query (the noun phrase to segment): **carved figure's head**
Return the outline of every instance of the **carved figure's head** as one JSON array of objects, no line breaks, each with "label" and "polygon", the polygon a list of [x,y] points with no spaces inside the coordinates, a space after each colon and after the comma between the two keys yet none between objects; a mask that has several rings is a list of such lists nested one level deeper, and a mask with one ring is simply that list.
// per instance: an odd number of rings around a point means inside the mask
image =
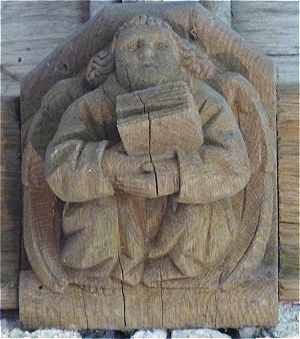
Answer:
[{"label": "carved figure's head", "polygon": [[167,22],[159,18],[143,15],[134,17],[129,21],[120,26],[113,39],[111,46],[105,50],[100,52],[91,60],[87,76],[89,81],[96,84],[98,79],[110,71],[115,70],[118,81],[124,86],[131,90],[142,89],[162,83],[186,79],[187,70],[198,78],[205,79],[212,77],[215,71],[215,67],[204,54],[200,59],[190,42],[180,37]]},{"label": "carved figure's head", "polygon": [[126,84],[132,90],[141,89],[161,83],[182,78],[182,71],[180,65],[180,58],[174,32],[166,21],[165,22],[158,18],[143,16],[138,16],[121,26],[115,35],[113,43],[113,47],[115,58],[115,66],[117,78],[122,84]]}]

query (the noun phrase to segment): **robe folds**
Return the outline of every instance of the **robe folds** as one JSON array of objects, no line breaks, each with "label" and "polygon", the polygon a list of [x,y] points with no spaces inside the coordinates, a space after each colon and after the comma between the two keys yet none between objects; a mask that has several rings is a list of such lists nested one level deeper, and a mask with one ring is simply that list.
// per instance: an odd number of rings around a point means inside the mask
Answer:
[{"label": "robe folds", "polygon": [[128,92],[117,83],[114,73],[101,86],[74,101],[64,113],[54,137],[48,146],[46,154],[46,179],[53,192],[64,202],[63,223],[64,242],[61,251],[62,262],[65,266],[74,270],[89,270],[97,267],[106,276],[118,278],[131,285],[135,285],[142,282],[151,287],[161,280],[168,281],[186,278],[204,277],[220,273],[225,259],[239,235],[241,225],[233,210],[231,198],[246,187],[250,177],[250,165],[245,144],[234,115],[225,99],[204,82],[199,80],[192,82],[191,92],[201,117],[204,141],[197,152],[189,153],[178,150],[177,155],[180,179],[180,186],[178,194],[151,199],[133,196],[125,192],[117,191],[104,173],[102,163],[103,156],[108,148],[121,142],[117,129],[115,106],[117,95]]}]

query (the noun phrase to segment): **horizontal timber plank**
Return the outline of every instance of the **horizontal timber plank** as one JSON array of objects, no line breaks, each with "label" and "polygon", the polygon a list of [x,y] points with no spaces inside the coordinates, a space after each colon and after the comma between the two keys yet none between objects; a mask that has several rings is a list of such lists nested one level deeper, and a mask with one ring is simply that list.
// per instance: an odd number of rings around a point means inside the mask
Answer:
[{"label": "horizontal timber plank", "polygon": [[298,83],[299,55],[299,44],[298,25],[299,9],[298,2],[290,1],[232,1],[232,27],[244,37],[249,42],[271,57],[277,66],[279,71],[279,87],[284,88],[289,85]]},{"label": "horizontal timber plank", "polygon": [[20,82],[25,75],[29,72],[50,53],[59,44],[70,34],[74,32],[82,23],[85,19],[86,8],[81,1],[6,1],[1,3],[2,17],[1,23],[2,31],[1,37],[2,57],[1,65],[2,95],[19,95],[20,86]]}]

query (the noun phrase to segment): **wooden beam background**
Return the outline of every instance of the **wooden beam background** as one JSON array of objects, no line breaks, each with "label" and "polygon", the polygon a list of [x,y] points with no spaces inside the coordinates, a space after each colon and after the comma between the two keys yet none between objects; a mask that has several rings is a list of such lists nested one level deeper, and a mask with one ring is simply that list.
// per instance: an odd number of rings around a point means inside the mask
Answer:
[{"label": "wooden beam background", "polygon": [[[298,47],[298,24],[299,8],[297,2],[229,1],[201,1],[201,3],[227,24],[231,24],[234,29],[273,59],[279,70],[279,78],[278,97],[279,101],[278,112],[278,166],[280,241],[280,299],[286,301],[299,301],[298,283],[299,275],[299,126],[299,98],[298,65],[299,58]],[[9,95],[18,96],[20,89],[20,81],[29,72],[65,39],[104,6],[118,1],[77,0],[73,1],[1,1],[1,57],[1,96]],[[9,250],[15,262],[19,262],[19,248],[18,235],[21,227],[18,222],[14,225],[17,248]],[[6,293],[1,282],[2,300],[3,292],[9,300],[10,308],[17,307],[16,290],[11,294]],[[3,239],[7,228],[6,222],[1,219],[1,235]],[[16,282],[18,269],[13,275],[8,275],[12,282]],[[7,274],[3,268],[6,264],[1,260],[1,273]],[[3,186],[3,175],[1,171],[1,189]],[[3,259],[3,250],[5,246],[0,248]],[[21,194],[16,201],[21,202]],[[5,303],[0,306],[5,309]],[[15,172],[14,176],[20,176]]]},{"label": "wooden beam background", "polygon": [[277,118],[278,152],[278,178],[279,200],[279,229],[280,251],[280,300],[299,302],[299,275],[300,271],[299,260],[299,134],[299,37],[298,29],[299,13],[299,3],[290,1],[232,1],[232,27],[256,47],[260,49],[273,60],[278,69],[278,114]]}]

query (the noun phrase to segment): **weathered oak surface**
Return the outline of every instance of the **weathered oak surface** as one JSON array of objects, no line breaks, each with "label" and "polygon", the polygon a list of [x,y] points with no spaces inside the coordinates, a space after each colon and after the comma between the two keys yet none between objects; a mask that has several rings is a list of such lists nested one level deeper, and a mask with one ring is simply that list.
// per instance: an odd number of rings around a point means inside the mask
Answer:
[{"label": "weathered oak surface", "polygon": [[277,305],[272,303],[273,296],[278,291],[270,281],[258,281],[252,285],[242,286],[227,291],[218,289],[214,290],[198,289],[171,289],[149,288],[141,286],[137,287],[126,287],[122,290],[121,286],[111,289],[100,289],[92,293],[83,290],[77,287],[69,287],[62,296],[52,293],[41,285],[32,272],[24,270],[21,274],[21,283],[20,287],[21,303],[20,316],[25,327],[31,328],[50,327],[58,326],[63,328],[72,329],[76,328],[87,329],[107,328],[116,329],[157,328],[183,328],[199,326],[218,328],[237,328],[245,326],[273,326],[277,318]]},{"label": "weathered oak surface", "polygon": [[[22,84],[22,119],[28,124],[33,122],[24,139],[24,179],[26,198],[24,224],[26,249],[33,269],[40,282],[35,281],[30,272],[22,274],[20,293],[20,316],[28,327],[48,324],[49,314],[54,314],[54,323],[61,327],[70,326],[70,317],[60,317],[60,309],[73,300],[74,327],[110,327],[112,320],[114,328],[195,326],[232,327],[275,324],[277,308],[277,244],[275,119],[276,115],[275,74],[273,63],[249,46],[225,25],[211,17],[203,7],[194,5],[141,5],[105,8],[76,35],[38,66]],[[169,158],[160,138],[173,131],[180,141],[187,132],[169,120],[170,132],[162,124],[154,125],[168,116],[181,96],[191,99],[182,102],[184,115],[196,111],[200,113],[204,140],[197,134],[199,146],[189,151],[184,144],[175,146],[177,157]],[[146,115],[145,146],[142,153],[150,158],[151,170],[138,164],[140,160],[121,150],[120,142],[126,146],[126,138],[116,133],[115,105],[120,97],[124,99],[117,110],[119,120],[132,118],[136,112]],[[156,84],[174,84],[185,79],[187,90],[170,99],[163,86],[154,89],[154,96],[147,91]],[[119,299],[116,319],[107,319],[105,315],[112,307],[106,298],[107,293]],[[102,312],[89,311],[92,304],[86,298],[96,290],[101,299],[95,306],[105,305]],[[258,311],[253,316],[239,310],[253,306],[254,293],[261,303],[254,305]],[[59,71],[60,65],[66,65],[73,78],[57,83],[63,76]],[[48,302],[58,291],[64,303],[49,308]],[[174,301],[174,312],[165,311],[164,300]],[[88,83],[93,66],[99,82]],[[76,314],[83,311],[87,314],[85,326]],[[176,305],[182,305],[187,311],[178,313]],[[176,31],[191,40],[192,48]],[[124,93],[134,93],[140,100],[130,96],[123,98]],[[166,98],[167,107],[161,107],[161,97]],[[70,57],[74,49],[78,50],[77,59]],[[65,202],[63,214],[58,198]],[[154,160],[156,146],[160,161]],[[139,135],[132,130],[132,141]],[[50,211],[43,210],[46,205],[52,206]],[[167,132],[154,133],[163,127]],[[136,309],[137,299],[143,301]],[[112,42],[112,52],[106,47]],[[40,312],[34,312],[36,303]],[[217,66],[210,60],[216,58]],[[81,290],[84,296],[76,296]],[[44,298],[38,297],[46,291]]]},{"label": "weathered oak surface", "polygon": [[299,301],[299,279],[300,269],[299,258],[300,254],[299,223],[299,81],[298,77],[299,69],[299,36],[298,31],[299,3],[290,1],[286,2],[266,2],[262,1],[256,2],[244,2],[234,1],[232,5],[232,20],[233,28],[239,32],[245,39],[263,51],[272,58],[278,69],[279,84],[278,89],[278,107],[277,130],[278,156],[279,219],[280,241],[280,299],[287,301]]},{"label": "weathered oak surface", "polygon": [[[84,22],[86,9],[83,5],[84,3],[88,5],[87,1],[3,1],[1,4],[1,24],[2,28],[1,39],[2,54],[1,67],[1,78],[2,82],[1,91],[2,95],[19,95],[20,91],[20,83],[24,77],[29,72],[69,35],[71,34]],[[67,74],[67,70],[62,69],[61,71]]]},{"label": "weathered oak surface", "polygon": [[281,299],[285,301],[293,301],[300,302],[299,292],[300,256],[300,250],[299,201],[299,88],[291,86],[290,88],[282,89],[279,93],[279,114],[277,123],[278,125],[278,174],[279,196],[280,257],[280,291]]},{"label": "weathered oak surface", "polygon": [[298,71],[297,73],[299,58],[299,37],[297,33],[298,29],[299,3],[292,1],[232,1],[232,27],[244,37],[248,41],[271,57],[278,68],[279,84],[279,89],[298,84]]},{"label": "weathered oak surface", "polygon": [[[296,194],[296,186],[299,182],[297,167],[298,158],[297,149],[297,136],[290,138],[289,133],[292,135],[298,134],[294,127],[298,121],[297,114],[299,111],[297,99],[297,88],[292,87],[290,91],[287,87],[284,95],[286,99],[285,109],[287,113],[283,117],[280,123],[281,132],[287,142],[283,145],[279,147],[279,152],[283,157],[287,149],[287,156],[281,160],[280,171],[284,177],[280,184],[279,190],[283,192],[280,199],[281,203],[281,228],[286,228],[281,233],[281,239],[284,243],[283,259],[281,261],[284,267],[289,267],[282,272],[281,283],[281,292],[284,300],[296,300],[299,295],[298,290],[298,273],[295,269],[299,263],[298,258],[298,246],[295,234],[299,234],[299,229],[297,217],[297,204],[298,194]],[[259,42],[262,50],[269,44],[273,46],[270,50],[270,56],[279,61],[280,69],[287,68],[287,72],[281,72],[280,79],[284,79],[286,75],[291,79],[297,74],[297,51],[292,46],[297,46],[295,30],[297,25],[297,14],[296,3],[286,2],[281,4],[277,2],[270,3],[256,2],[251,4],[251,2],[234,2],[233,9],[235,28],[238,31],[248,40],[248,32],[250,39],[253,37],[253,43]],[[18,85],[11,87],[13,83],[18,83],[13,81],[9,84],[8,93],[17,93],[18,89]],[[290,39],[283,38],[281,28],[282,26],[287,27],[287,33]],[[55,20],[61,11],[61,9],[52,16],[43,20]],[[23,25],[34,25],[34,20],[39,17],[33,17]],[[12,62],[18,64],[15,60],[18,55],[10,54]],[[16,37],[14,30],[10,30],[9,38]],[[251,23],[253,19],[255,22],[254,27],[262,27],[257,31],[253,28]],[[21,3],[16,4],[15,11],[21,10]],[[281,47],[283,43],[287,43],[292,42],[290,46]],[[10,1],[3,6],[13,5],[14,1]],[[267,22],[271,22],[267,31],[265,26]],[[43,37],[43,44],[47,46],[47,40]],[[22,49],[28,48],[18,41]],[[278,29],[278,34],[272,34],[277,27]],[[247,33],[247,25],[252,27]],[[58,31],[59,38],[63,39],[61,34]],[[46,6],[46,2],[38,6]],[[51,34],[55,34],[52,26]],[[259,14],[263,8],[263,15]],[[288,112],[295,112],[291,116]],[[16,42],[9,46],[15,46]],[[35,60],[35,56],[32,56],[32,60]],[[10,88],[14,88],[12,92],[10,92]],[[42,32],[45,30],[39,30],[38,33]],[[268,38],[264,37],[270,33]],[[43,55],[36,62],[42,59]],[[240,22],[238,17],[242,17]],[[70,33],[75,26],[70,29]],[[47,36],[51,41],[51,36]],[[74,17],[78,18],[77,13]],[[94,3],[98,5],[99,1]],[[251,9],[251,15],[248,14]],[[268,20],[264,19],[268,16]],[[37,36],[37,44],[39,37]],[[16,53],[19,51],[19,46]]]},{"label": "weathered oak surface", "polygon": [[0,219],[1,241],[1,298],[0,309],[13,309],[18,307],[18,282],[20,267],[19,268],[20,252],[20,238],[21,230],[22,208],[21,173],[21,160],[20,137],[19,114],[19,99],[15,97],[1,97],[1,104],[0,133],[1,134],[0,145],[1,162],[0,173],[0,189],[1,195],[0,199],[1,205]]}]

